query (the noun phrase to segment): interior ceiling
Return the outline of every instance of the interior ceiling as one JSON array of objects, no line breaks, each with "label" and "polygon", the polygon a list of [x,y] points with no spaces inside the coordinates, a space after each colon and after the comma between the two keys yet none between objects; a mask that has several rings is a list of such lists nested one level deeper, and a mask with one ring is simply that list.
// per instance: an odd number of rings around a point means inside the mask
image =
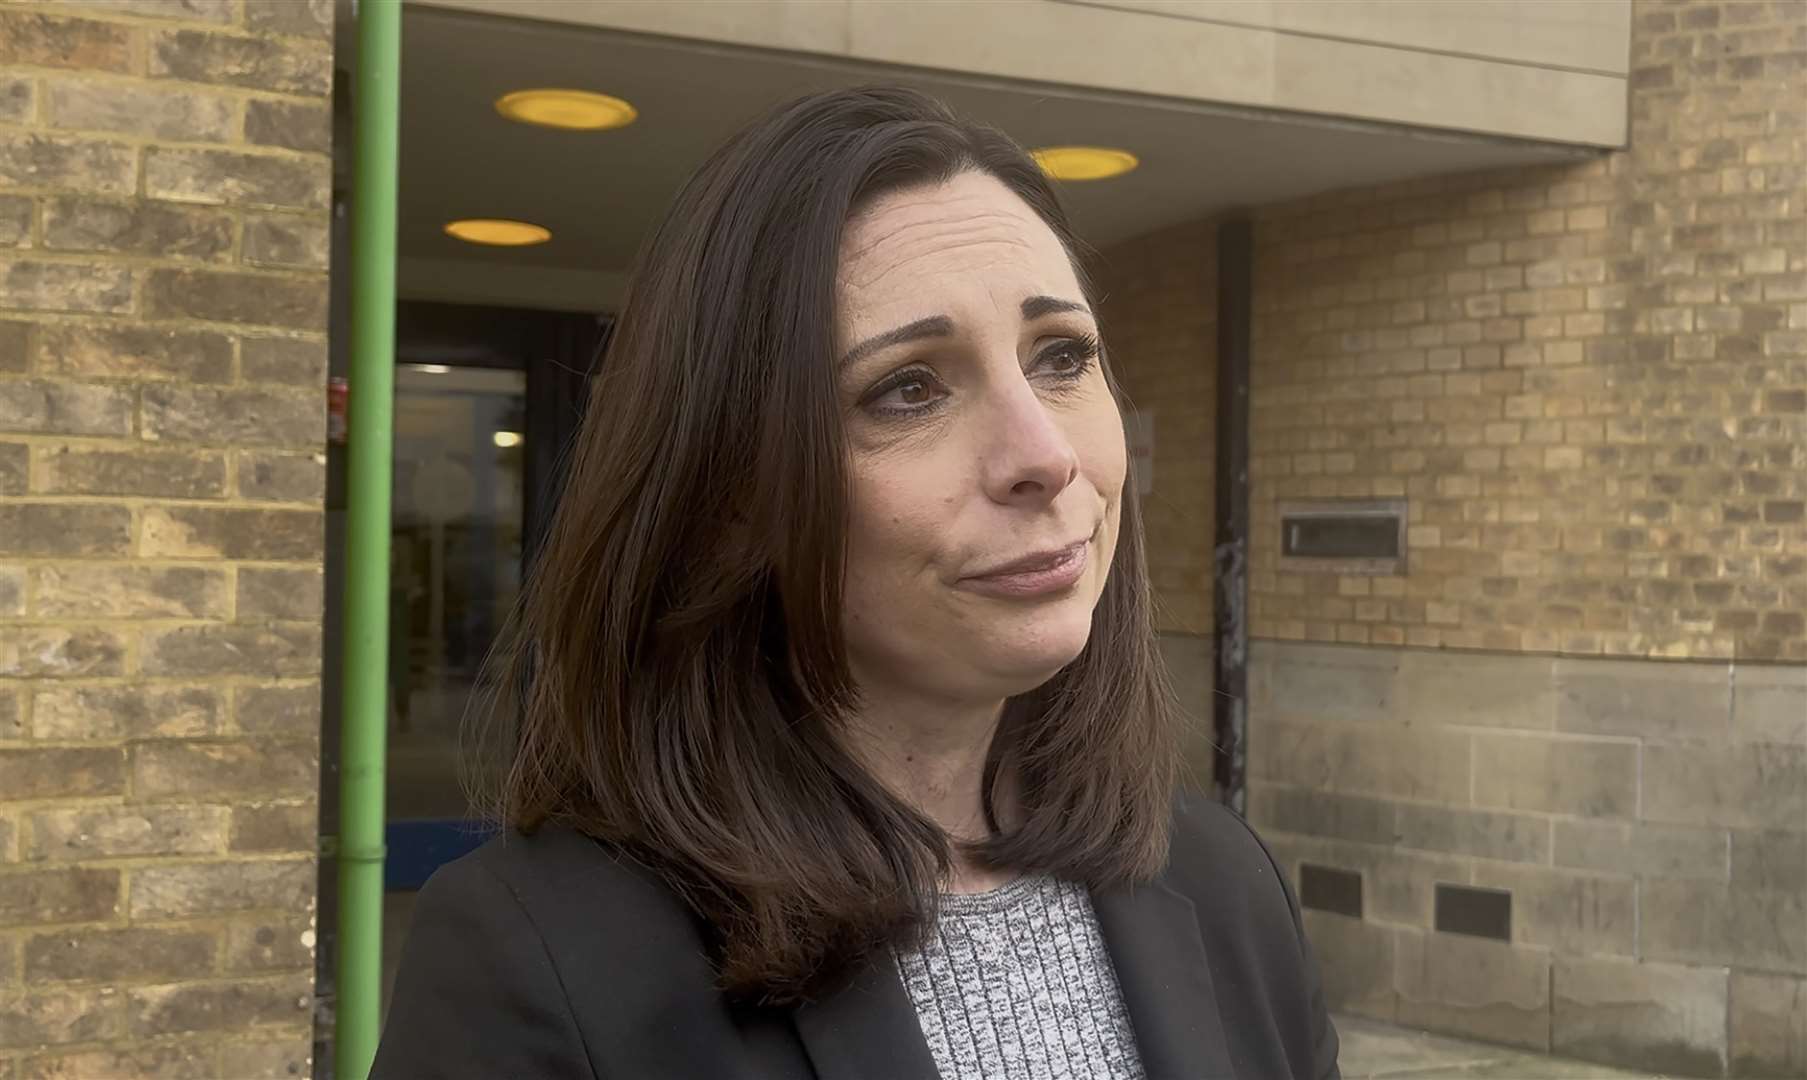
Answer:
[{"label": "interior ceiling", "polygon": [[[1116,180],[1063,186],[1062,195],[1084,240],[1100,247],[1159,228],[1229,210],[1345,187],[1427,175],[1584,157],[1577,148],[1379,126],[891,67],[524,20],[480,16],[409,5],[404,9],[400,251],[407,257],[618,272],[628,268],[640,242],[689,172],[734,131],[773,104],[811,90],[881,81],[914,85],[1034,146],[1069,143],[1121,146],[1140,155],[1142,167]],[[640,110],[637,124],[607,132],[564,132],[521,125],[499,117],[492,103],[506,91],[538,86],[581,87],[624,97]],[[459,217],[513,217],[546,225],[554,239],[540,246],[504,250],[476,247],[442,235],[443,223]]]}]

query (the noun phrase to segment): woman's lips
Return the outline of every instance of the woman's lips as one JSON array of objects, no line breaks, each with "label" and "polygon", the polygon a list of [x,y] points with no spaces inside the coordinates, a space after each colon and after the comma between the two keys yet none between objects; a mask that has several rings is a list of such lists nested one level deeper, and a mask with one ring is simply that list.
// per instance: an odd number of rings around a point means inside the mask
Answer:
[{"label": "woman's lips", "polygon": [[1088,562],[1090,541],[1079,542],[1059,551],[1018,561],[998,570],[961,579],[960,586],[980,594],[1003,598],[1033,598],[1061,592],[1073,586],[1084,573]]}]

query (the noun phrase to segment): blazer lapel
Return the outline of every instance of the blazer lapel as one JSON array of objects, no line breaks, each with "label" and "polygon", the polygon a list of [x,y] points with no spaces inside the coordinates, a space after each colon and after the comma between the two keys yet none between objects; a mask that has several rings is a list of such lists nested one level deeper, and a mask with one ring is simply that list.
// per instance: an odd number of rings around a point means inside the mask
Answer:
[{"label": "blazer lapel", "polygon": [[794,1009],[794,1024],[820,1080],[938,1080],[938,1073],[909,998],[889,952],[881,951],[841,989]]},{"label": "blazer lapel", "polygon": [[1094,892],[1093,900],[1105,944],[1111,956],[1149,1080],[1227,1080],[1235,1077],[1193,902],[1158,882],[1134,887],[1114,887]]}]

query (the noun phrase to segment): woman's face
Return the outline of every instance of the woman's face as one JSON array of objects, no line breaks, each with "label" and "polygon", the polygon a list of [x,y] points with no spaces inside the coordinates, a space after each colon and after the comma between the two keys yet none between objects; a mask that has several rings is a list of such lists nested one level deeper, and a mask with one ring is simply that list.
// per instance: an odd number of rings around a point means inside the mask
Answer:
[{"label": "woman's face", "polygon": [[897,191],[879,199],[847,226],[837,284],[837,378],[850,449],[851,505],[843,627],[854,678],[865,693],[968,701],[999,699],[1034,688],[1076,657],[1085,644],[1114,553],[1126,459],[1122,422],[1099,365],[1098,328],[1061,243],[1028,205],[992,176],[969,171],[947,182]]}]

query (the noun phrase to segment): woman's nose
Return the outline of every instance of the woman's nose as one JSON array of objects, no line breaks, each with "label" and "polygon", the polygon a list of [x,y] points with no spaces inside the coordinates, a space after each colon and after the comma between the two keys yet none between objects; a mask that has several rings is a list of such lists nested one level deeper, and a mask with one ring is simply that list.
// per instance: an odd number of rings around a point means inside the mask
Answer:
[{"label": "woman's nose", "polygon": [[1001,392],[995,407],[987,412],[986,422],[991,429],[983,443],[985,458],[984,470],[986,493],[998,503],[1034,505],[1050,502],[1078,477],[1079,463],[1074,447],[1056,418],[1025,380]]}]

